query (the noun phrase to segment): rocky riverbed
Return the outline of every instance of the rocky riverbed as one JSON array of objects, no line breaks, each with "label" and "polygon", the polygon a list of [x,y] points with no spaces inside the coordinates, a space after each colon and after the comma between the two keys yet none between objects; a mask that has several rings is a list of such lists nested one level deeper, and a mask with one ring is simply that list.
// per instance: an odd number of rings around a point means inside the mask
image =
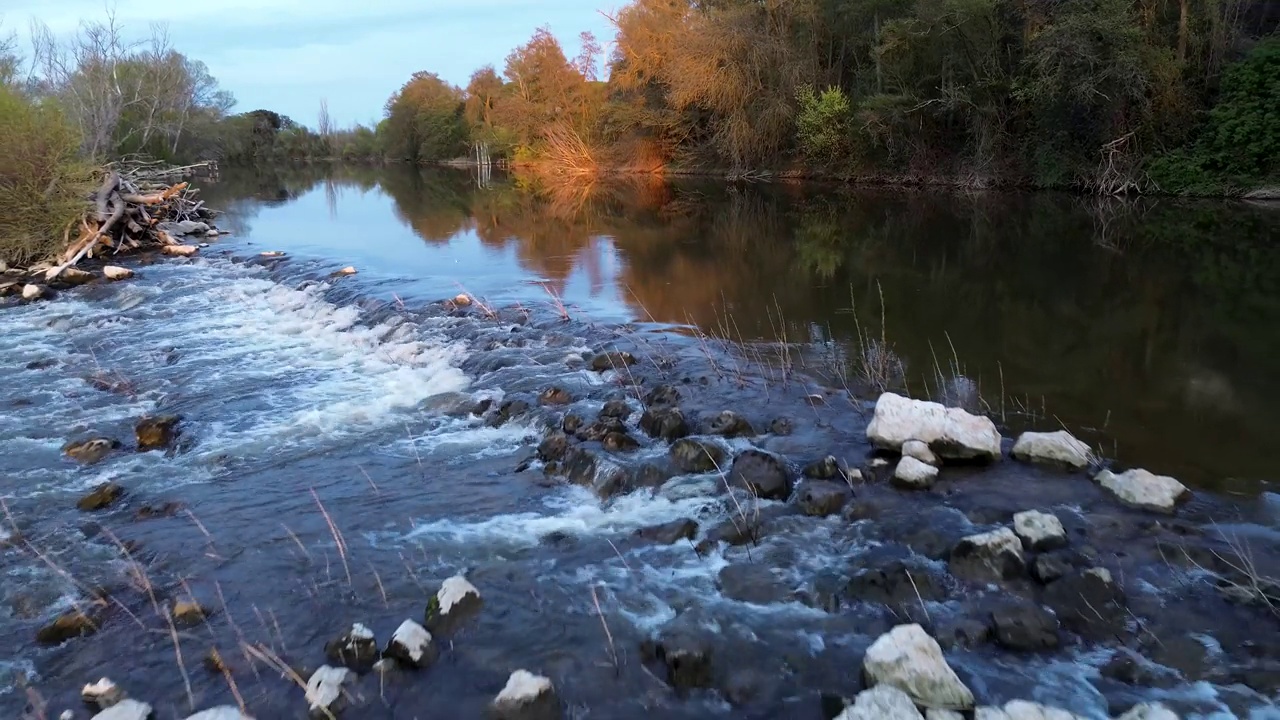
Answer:
[{"label": "rocky riverbed", "polygon": [[[1232,498],[1192,489],[1152,467],[1121,467],[1053,423],[1016,433],[973,411],[845,385],[770,348],[714,342],[663,326],[598,324],[527,306],[492,307],[480,298],[380,298],[379,289],[324,265],[213,247],[202,257],[141,266],[127,283],[90,282],[43,303],[12,299],[0,310],[4,525],[0,660],[15,689],[0,696],[7,717],[44,702],[46,717],[307,717],[639,717],[952,718],[1167,718],[1275,718],[1279,676],[1280,535],[1274,497]],[[83,686],[105,676],[120,693],[82,698]]]}]

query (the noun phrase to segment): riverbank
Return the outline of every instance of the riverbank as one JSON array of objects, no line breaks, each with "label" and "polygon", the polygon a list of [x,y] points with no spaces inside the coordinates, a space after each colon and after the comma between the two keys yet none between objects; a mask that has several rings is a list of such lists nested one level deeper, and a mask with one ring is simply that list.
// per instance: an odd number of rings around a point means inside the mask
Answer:
[{"label": "riverbank", "polygon": [[[1093,718],[1117,715],[1136,702],[1163,702],[1186,717],[1266,712],[1275,689],[1265,683],[1278,651],[1257,636],[1270,611],[1231,586],[1252,586],[1231,569],[1245,549],[1260,579],[1276,567],[1274,498],[1232,499],[1198,487],[1169,515],[1127,507],[1087,471],[1070,472],[1009,457],[1021,424],[1059,430],[1051,416],[995,413],[1000,459],[982,466],[945,460],[930,489],[903,489],[893,440],[871,430],[880,394],[828,350],[800,340],[739,341],[662,323],[599,321],[563,286],[563,310],[536,284],[520,303],[501,299],[483,277],[440,272],[429,285],[414,285],[401,252],[399,278],[383,274],[374,255],[312,255],[274,231],[264,215],[254,229],[212,242],[197,256],[140,267],[132,284],[89,284],[50,303],[6,307],[3,371],[33,381],[2,389],[0,402],[19,409],[0,424],[8,507],[28,543],[4,550],[5,594],[14,609],[0,655],[30,662],[30,681],[56,709],[76,706],[81,685],[106,674],[135,697],[174,717],[241,699],[255,717],[302,717],[307,709],[303,691],[245,646],[280,658],[304,680],[332,658],[324,646],[362,623],[381,647],[407,618],[428,626],[428,602],[445,580],[463,572],[484,599],[478,614],[439,635],[440,658],[424,671],[365,674],[351,680],[346,716],[378,718],[428,706],[479,717],[519,668],[550,678],[566,712],[583,707],[602,717],[826,717],[864,689],[857,673],[874,641],[897,624],[917,621],[944,647],[947,661],[981,706],[1028,698]],[[34,652],[29,639],[76,598],[93,597],[50,569],[33,548],[87,588],[112,588],[96,633]],[[1028,509],[1058,517],[1066,537],[984,559],[971,538],[1004,528],[1016,537]],[[959,419],[979,426],[982,407],[1003,407],[991,384],[976,384],[946,361],[928,394],[956,405],[981,387],[988,396]],[[171,450],[139,452],[135,422],[145,417],[182,416]],[[58,456],[70,433],[122,442],[95,464],[82,465]],[[1094,583],[1107,570],[1098,617],[1072,605],[1071,583]],[[169,607],[192,598],[209,611],[195,626],[168,630]],[[113,505],[86,514],[75,502],[104,481],[124,489]],[[84,378],[127,368],[124,382],[100,388]],[[677,656],[697,659],[691,675],[672,669]],[[954,457],[954,443],[940,439],[935,453]],[[717,467],[681,465],[714,455]],[[223,664],[200,667],[215,648]]]}]

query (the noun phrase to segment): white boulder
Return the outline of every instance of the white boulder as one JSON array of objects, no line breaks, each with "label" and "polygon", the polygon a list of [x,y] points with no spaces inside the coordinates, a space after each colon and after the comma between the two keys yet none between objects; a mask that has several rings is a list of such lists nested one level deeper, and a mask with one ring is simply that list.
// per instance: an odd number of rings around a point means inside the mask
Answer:
[{"label": "white boulder", "polygon": [[1016,700],[1006,703],[1003,709],[1005,716],[1010,720],[1085,720],[1078,716],[1065,710],[1023,700]]},{"label": "white boulder", "polygon": [[431,634],[419,624],[411,620],[405,620],[394,633],[384,653],[386,655],[413,667],[423,668],[428,666],[435,661],[438,656],[438,651]]},{"label": "white boulder", "polygon": [[925,720],[965,720],[963,715],[957,711],[951,710],[931,708],[925,712]]},{"label": "white boulder", "polygon": [[165,245],[161,250],[164,254],[182,257],[189,257],[194,255],[199,251],[199,247],[195,245],[181,244],[175,245]]},{"label": "white boulder", "polygon": [[937,642],[916,623],[898,626],[878,638],[868,649],[864,657],[863,670],[869,684],[873,686],[883,684],[892,686],[906,693],[915,704],[928,708],[951,709],[968,709],[974,706],[974,696],[948,665]]},{"label": "white boulder", "polygon": [[858,694],[854,703],[846,708],[835,720],[925,720],[911,698],[901,690],[890,685],[879,685]]},{"label": "white boulder", "polygon": [[1022,541],[1006,526],[995,530],[962,538],[952,550],[948,560],[950,572],[957,577],[976,582],[995,582],[1019,575],[1026,568],[1022,553]]},{"label": "white boulder", "polygon": [[131,269],[118,266],[108,265],[101,268],[105,278],[112,281],[117,281],[127,279],[133,277],[134,273]]},{"label": "white boulder", "polygon": [[1055,515],[1038,511],[1031,510],[1017,513],[1013,516],[1014,524],[1014,531],[1021,539],[1024,546],[1029,550],[1038,551],[1049,550],[1064,547],[1067,543],[1066,532],[1061,522]]},{"label": "white boulder", "polygon": [[1133,469],[1118,475],[1104,469],[1094,477],[1095,481],[1112,493],[1125,504],[1142,509],[1166,513],[1172,513],[1179,502],[1189,496],[1190,492],[1183,484],[1170,476],[1159,476],[1142,469]]},{"label": "white boulder", "polygon": [[1025,432],[1017,439],[1010,454],[1016,459],[1032,462],[1055,464],[1078,469],[1088,467],[1093,456],[1089,446],[1065,430],[1047,433],[1039,432]]},{"label": "white boulder", "polygon": [[324,715],[326,711],[332,712],[336,710],[342,700],[343,685],[351,679],[352,675],[351,671],[346,668],[325,665],[317,669],[308,681],[306,688],[306,699],[313,715]]},{"label": "white boulder", "polygon": [[233,706],[222,706],[202,711],[188,717],[186,720],[255,720],[252,717],[243,713],[237,708]]},{"label": "white boulder", "polygon": [[152,705],[130,699],[126,699],[92,716],[92,720],[148,720],[152,715]]},{"label": "white boulder", "polygon": [[943,460],[997,460],[1001,454],[1001,436],[990,418],[971,414],[960,408],[948,408],[934,402],[914,400],[892,393],[883,393],[877,401],[874,416],[866,431],[868,440],[875,446],[885,450],[899,451],[907,441],[916,440],[924,442]]},{"label": "white boulder", "polygon": [[561,717],[560,703],[550,679],[521,669],[512,673],[503,689],[491,703],[490,714],[496,720],[548,720]]},{"label": "white boulder", "polygon": [[28,283],[23,286],[21,295],[24,300],[31,301],[41,298],[44,294],[44,288],[35,284]]},{"label": "white boulder", "polygon": [[913,458],[921,462],[929,465],[936,466],[940,464],[938,458],[926,442],[919,440],[909,440],[902,445],[901,452],[902,456]]},{"label": "white boulder", "polygon": [[899,461],[894,471],[893,481],[895,485],[912,489],[926,489],[932,486],[938,477],[939,472],[938,468],[909,456],[903,456]]},{"label": "white boulder", "polygon": [[1179,720],[1179,716],[1163,704],[1158,703],[1142,703],[1135,706],[1125,713],[1117,718],[1117,720]]}]

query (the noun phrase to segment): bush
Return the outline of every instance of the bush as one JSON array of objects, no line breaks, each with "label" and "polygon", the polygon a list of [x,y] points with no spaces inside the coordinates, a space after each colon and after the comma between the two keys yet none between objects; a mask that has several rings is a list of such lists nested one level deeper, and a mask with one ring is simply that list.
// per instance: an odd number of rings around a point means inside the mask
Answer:
[{"label": "bush", "polygon": [[94,183],[93,172],[78,156],[81,140],[75,129],[55,106],[27,98],[11,88],[0,85],[0,260],[14,264],[25,264],[51,256],[63,247],[65,234],[70,229],[73,236],[79,233],[73,226],[83,214]]},{"label": "bush", "polygon": [[804,86],[799,92],[797,98],[800,108],[797,118],[797,141],[800,149],[807,158],[823,162],[839,161],[847,156],[849,149],[851,113],[850,100],[840,88],[830,87],[818,95],[811,86]]}]

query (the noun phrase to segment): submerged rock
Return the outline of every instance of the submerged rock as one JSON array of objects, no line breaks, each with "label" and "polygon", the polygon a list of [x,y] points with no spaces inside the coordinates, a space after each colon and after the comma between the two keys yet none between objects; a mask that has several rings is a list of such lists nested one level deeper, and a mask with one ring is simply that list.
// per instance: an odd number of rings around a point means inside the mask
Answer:
[{"label": "submerged rock", "polygon": [[138,449],[143,451],[155,449],[164,449],[169,447],[177,436],[176,428],[181,418],[177,416],[158,416],[154,417],[145,417],[137,422],[135,426],[135,432]]},{"label": "submerged rock", "polygon": [[424,668],[434,663],[438,656],[438,649],[431,634],[422,626],[411,620],[405,620],[395,631],[385,650],[384,655],[393,658],[410,667]]},{"label": "submerged rock", "polygon": [[601,441],[604,448],[609,451],[614,452],[632,452],[640,448],[640,443],[636,440],[623,432],[610,432]]},{"label": "submerged rock", "polygon": [[673,406],[677,405],[680,399],[680,392],[675,386],[668,384],[662,384],[653,388],[644,398],[645,405],[650,408]]},{"label": "submerged rock", "polygon": [[550,679],[524,670],[517,670],[511,674],[504,688],[491,703],[489,710],[493,720],[557,720],[562,717],[560,702]]},{"label": "submerged rock", "polygon": [[947,663],[937,642],[917,624],[898,626],[880,637],[867,649],[863,664],[863,672],[870,685],[889,685],[905,692],[914,704],[929,708],[966,710],[974,706],[974,696]]},{"label": "submerged rock", "polygon": [[943,460],[997,460],[1001,454],[1001,437],[993,422],[988,418],[971,414],[959,408],[947,408],[935,402],[914,400],[892,393],[883,393],[877,401],[874,416],[866,431],[868,439],[875,446],[885,450],[900,451],[904,443],[914,439],[925,442],[934,453]]},{"label": "submerged rock", "polygon": [[134,273],[132,270],[123,267],[107,265],[102,268],[103,275],[107,280],[116,281],[127,279],[133,277]]},{"label": "submerged rock", "polygon": [[924,606],[924,602],[945,600],[946,591],[939,579],[926,570],[911,567],[900,561],[893,561],[883,567],[864,570],[854,575],[845,586],[844,596],[850,600],[884,604],[897,614],[913,618],[922,618],[928,615]]},{"label": "submerged rock", "polygon": [[62,452],[69,457],[83,464],[94,464],[99,462],[120,446],[119,442],[110,438],[98,437],[85,440],[70,442],[62,447]]},{"label": "submerged rock", "polygon": [[631,482],[630,474],[624,467],[584,449],[574,447],[566,453],[564,463],[564,473],[569,482],[592,489],[599,498],[606,500],[629,489]]},{"label": "submerged rock", "polygon": [[714,442],[699,440],[691,438],[682,438],[673,444],[669,453],[674,464],[682,471],[688,473],[704,473],[714,471],[723,466],[725,457],[725,452],[723,448]]},{"label": "submerged rock", "polygon": [[601,417],[577,432],[578,437],[586,441],[601,441],[608,435],[612,433],[625,433],[627,428],[625,424],[621,419],[612,417]]},{"label": "submerged rock", "polygon": [[94,715],[92,720],[148,720],[152,717],[153,711],[152,706],[146,703],[130,699],[126,699]]},{"label": "submerged rock", "polygon": [[895,469],[893,477],[893,485],[907,489],[927,489],[934,484],[939,474],[938,468],[923,462],[914,457],[903,456],[899,461]]},{"label": "submerged rock", "polygon": [[1109,639],[1122,633],[1125,627],[1126,613],[1123,595],[1108,570],[1101,568],[1093,568],[1085,571],[1071,573],[1048,585],[1044,593],[1044,602],[1054,611],[1064,628],[1090,639]]},{"label": "submerged rock", "polygon": [[610,370],[617,370],[621,371],[628,366],[635,364],[636,360],[632,354],[628,352],[621,352],[613,351],[599,354],[594,356],[591,361],[591,369],[596,372],[604,372]]},{"label": "submerged rock", "polygon": [[852,497],[852,492],[849,486],[843,483],[826,480],[808,480],[801,487],[797,497],[798,504],[806,515],[823,517],[839,513],[844,506]]},{"label": "submerged rock", "polygon": [[[858,694],[853,703],[837,716],[835,720],[924,720],[914,701],[908,694],[897,688],[890,685],[878,685]],[[931,713],[930,718],[935,718]]]},{"label": "submerged rock", "polygon": [[803,468],[802,473],[805,477],[822,480],[831,480],[840,476],[842,472],[838,459],[832,455],[828,456],[810,463]]},{"label": "submerged rock", "polygon": [[744,451],[735,458],[729,474],[730,484],[736,487],[743,487],[755,496],[764,499],[785,500],[790,496],[792,489],[790,473],[784,462],[777,457],[763,451],[753,449]]},{"label": "submerged rock", "polygon": [[37,631],[36,638],[39,643],[46,645],[58,645],[72,638],[88,636],[97,632],[99,628],[99,623],[81,610],[73,609],[64,613]]},{"label": "submerged rock", "polygon": [[1048,433],[1034,432],[1024,432],[1016,441],[1010,453],[1016,459],[1079,469],[1087,467],[1092,460],[1092,452],[1087,444],[1079,440],[1064,429]]},{"label": "submerged rock", "polygon": [[336,668],[325,665],[317,669],[308,680],[305,693],[312,717],[327,717],[326,713],[335,713],[339,711],[344,703],[343,688],[353,677],[351,671],[344,667]]},{"label": "submerged rock", "polygon": [[599,414],[600,418],[615,418],[623,420],[631,414],[631,409],[624,397],[614,397],[607,400]]},{"label": "submerged rock", "polygon": [[665,669],[665,679],[675,689],[682,692],[699,688],[708,688],[712,686],[712,661],[710,645],[703,639],[685,632],[673,631],[664,634],[659,640],[646,642],[642,648],[643,655],[661,662]]},{"label": "submerged rock", "polygon": [[718,414],[707,423],[707,431],[711,434],[718,435],[728,438],[751,437],[756,434],[750,422],[735,412],[726,410]]},{"label": "submerged rock", "polygon": [[696,536],[698,528],[698,522],[688,518],[636,530],[635,534],[643,539],[660,544],[671,544],[683,539],[691,540]]},{"label": "submerged rock", "polygon": [[1190,496],[1190,491],[1176,479],[1168,476],[1159,476],[1142,469],[1133,469],[1119,475],[1114,474],[1109,470],[1104,470],[1095,475],[1094,480],[1126,504],[1137,508],[1172,514],[1178,503]]},{"label": "submerged rock", "polygon": [[725,566],[718,574],[717,583],[722,594],[726,597],[743,602],[759,605],[768,605],[786,600],[789,595],[789,590],[780,583],[770,567],[755,563],[739,563]]},{"label": "submerged rock", "polygon": [[1037,605],[1027,602],[1009,602],[993,611],[992,616],[995,637],[998,644],[1008,649],[1022,651],[1041,650],[1055,648],[1059,643],[1057,618],[1051,613]]},{"label": "submerged rock", "polygon": [[571,413],[566,414],[562,422],[562,430],[569,435],[576,435],[582,428],[585,424],[585,420],[581,416]]},{"label": "submerged rock", "polygon": [[363,624],[355,623],[346,634],[326,644],[325,648],[326,656],[333,662],[359,672],[368,672],[377,660],[379,655],[377,643],[373,632]]},{"label": "submerged rock", "polygon": [[651,407],[642,414],[639,423],[640,429],[651,437],[668,441],[674,441],[689,435],[690,429],[687,421],[681,410],[677,407]]},{"label": "submerged rock", "polygon": [[179,627],[191,627],[203,623],[211,613],[195,600],[182,600],[174,603],[171,613],[172,618]]},{"label": "submerged rock", "polygon": [[904,458],[912,458],[927,465],[936,466],[940,464],[939,459],[924,441],[918,440],[909,440],[901,446],[901,453]]},{"label": "submerged rock", "polygon": [[427,605],[425,627],[436,633],[453,630],[461,622],[477,613],[483,604],[479,591],[464,577],[459,575],[446,579],[437,593]]},{"label": "submerged rock", "polygon": [[1021,575],[1025,570],[1021,541],[1009,528],[1003,528],[963,538],[951,551],[948,563],[949,571],[957,577],[974,582],[997,582]]},{"label": "submerged rock", "polygon": [[770,434],[778,436],[788,436],[792,434],[794,430],[794,423],[790,417],[779,417],[774,419],[770,422],[769,429]]},{"label": "submerged rock", "polygon": [[545,437],[538,446],[536,452],[538,459],[545,463],[550,462],[554,462],[563,459],[569,448],[569,444],[568,437],[563,433],[553,432]]},{"label": "submerged rock", "polygon": [[1054,515],[1037,511],[1025,511],[1013,515],[1014,531],[1022,541],[1025,548],[1036,552],[1056,549],[1063,547],[1067,544],[1067,537],[1061,521]]},{"label": "submerged rock", "polygon": [[123,487],[113,482],[105,482],[97,486],[77,502],[77,506],[81,511],[90,512],[105,509],[119,500],[124,494]]},{"label": "submerged rock", "polygon": [[1056,553],[1038,554],[1031,563],[1030,572],[1031,576],[1042,584],[1049,584],[1069,573],[1073,570],[1073,566],[1064,555]]},{"label": "submerged rock", "polygon": [[539,395],[539,403],[545,405],[567,405],[573,401],[572,395],[566,389],[556,386],[544,389]]}]

